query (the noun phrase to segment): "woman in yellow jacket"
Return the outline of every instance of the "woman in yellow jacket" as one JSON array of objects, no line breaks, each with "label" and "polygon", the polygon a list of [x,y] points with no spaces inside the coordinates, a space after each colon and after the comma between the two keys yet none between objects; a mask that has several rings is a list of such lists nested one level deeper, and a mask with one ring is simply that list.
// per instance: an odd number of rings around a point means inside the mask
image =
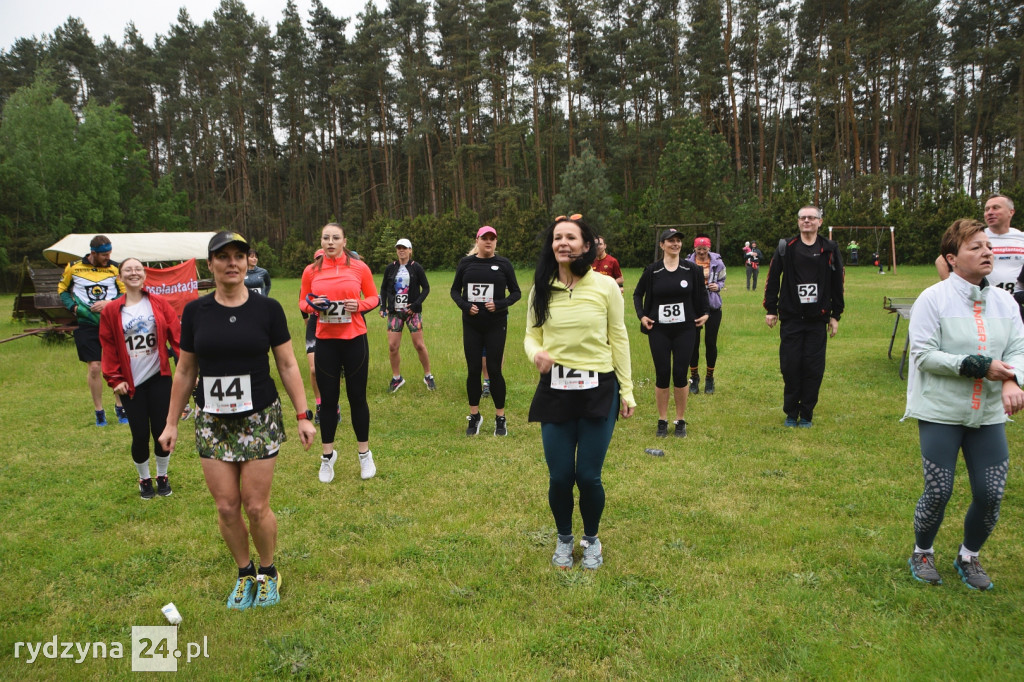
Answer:
[{"label": "woman in yellow jacket", "polygon": [[590,269],[595,256],[594,234],[578,214],[567,218],[561,215],[547,230],[534,276],[534,286],[529,295],[525,351],[541,374],[528,419],[541,423],[542,440],[549,471],[549,503],[557,526],[558,540],[552,562],[557,568],[568,569],[573,566],[573,486],[579,487],[583,529],[581,566],[594,571],[604,563],[598,532],[605,501],[601,472],[617,416],[630,417],[636,405],[633,395],[628,338],[624,322],[622,297],[614,280]]}]

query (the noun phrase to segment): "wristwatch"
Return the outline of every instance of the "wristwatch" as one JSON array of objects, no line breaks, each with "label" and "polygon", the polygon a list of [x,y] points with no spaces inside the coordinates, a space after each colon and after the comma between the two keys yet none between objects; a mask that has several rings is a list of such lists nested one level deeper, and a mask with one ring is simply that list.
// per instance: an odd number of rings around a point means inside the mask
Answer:
[{"label": "wristwatch", "polygon": [[302,420],[312,420],[314,415],[312,411],[308,409],[303,413],[297,413],[297,420],[301,421]]}]

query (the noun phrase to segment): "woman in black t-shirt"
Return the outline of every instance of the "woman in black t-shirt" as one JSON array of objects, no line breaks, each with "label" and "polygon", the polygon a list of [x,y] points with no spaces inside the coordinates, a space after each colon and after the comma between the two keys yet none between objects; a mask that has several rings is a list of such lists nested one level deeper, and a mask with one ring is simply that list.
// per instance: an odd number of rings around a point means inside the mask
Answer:
[{"label": "woman in black t-shirt", "polygon": [[490,387],[496,414],[494,436],[507,436],[505,413],[506,384],[502,374],[502,363],[506,339],[508,308],[520,299],[521,293],[511,261],[495,254],[497,239],[496,230],[489,225],[478,229],[474,250],[459,262],[450,292],[452,298],[462,311],[464,351],[468,369],[466,385],[470,412],[466,436],[473,436],[479,432],[482,420],[478,409],[482,391],[481,376],[483,364],[482,354],[485,348]]},{"label": "woman in black t-shirt", "polygon": [[[276,519],[268,504],[277,452],[286,439],[282,421],[282,407],[270,371],[268,352],[273,351],[276,366],[299,419],[298,429],[302,445],[308,450],[315,435],[298,366],[293,352],[284,312],[277,300],[252,294],[245,286],[248,244],[240,234],[220,231],[209,243],[209,264],[216,286],[214,293],[187,304],[182,317],[181,355],[174,379],[167,423],[159,441],[169,453],[177,441],[177,419],[199,377],[195,426],[196,447],[208,487],[216,503],[221,533],[238,566],[238,579],[226,603],[229,609],[243,610],[251,606],[271,606],[279,602],[280,575],[273,563],[277,532]],[[259,554],[260,565],[258,573],[248,553],[250,536]],[[241,513],[243,505],[249,521],[248,529]]]},{"label": "woman in black t-shirt", "polygon": [[687,369],[694,345],[697,327],[701,326],[708,320],[708,301],[702,267],[680,258],[682,238],[676,229],[669,228],[662,232],[660,242],[665,258],[646,267],[633,294],[635,311],[641,322],[641,330],[648,337],[656,374],[655,392],[658,414],[657,437],[668,437],[668,410],[670,377],[674,388],[675,410],[676,415],[674,436],[686,437],[685,413],[688,396]]}]

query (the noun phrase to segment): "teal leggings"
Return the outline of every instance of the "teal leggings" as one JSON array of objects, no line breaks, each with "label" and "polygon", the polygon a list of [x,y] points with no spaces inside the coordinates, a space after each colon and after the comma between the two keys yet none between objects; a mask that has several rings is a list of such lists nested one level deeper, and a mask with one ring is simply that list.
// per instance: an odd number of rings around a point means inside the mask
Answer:
[{"label": "teal leggings", "polygon": [[614,429],[620,401],[617,386],[609,413],[605,418],[585,418],[559,423],[542,423],[541,431],[545,457],[549,470],[549,502],[559,535],[572,535],[572,518],[574,507],[574,485],[580,489],[580,511],[583,521],[584,535],[597,536],[605,502],[605,494],[601,478],[603,464]]}]

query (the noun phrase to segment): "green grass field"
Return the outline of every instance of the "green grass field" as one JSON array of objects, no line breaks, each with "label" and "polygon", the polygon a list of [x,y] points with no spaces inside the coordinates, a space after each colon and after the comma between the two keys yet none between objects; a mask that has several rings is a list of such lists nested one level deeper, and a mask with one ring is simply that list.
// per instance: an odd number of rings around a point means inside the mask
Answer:
[{"label": "green grass field", "polygon": [[[989,593],[970,592],[951,567],[970,494],[963,466],[935,548],[946,585],[932,588],[911,579],[905,562],[913,546],[912,513],[923,484],[915,423],[901,423],[906,387],[886,353],[894,318],[882,310],[882,295],[913,296],[935,280],[932,267],[904,267],[883,277],[863,266],[847,271],[847,311],[829,348],[826,374],[812,430],[784,429],[777,330],[765,327],[760,293],[744,291],[742,268],[733,268],[725,300],[715,396],[692,396],[688,413],[689,438],[656,441],[652,362],[627,301],[638,409],[633,420],[620,421],[604,469],[607,503],[601,530],[606,565],[597,573],[558,572],[549,565],[555,538],[538,425],[524,421],[537,376],[522,350],[525,301],[512,308],[506,364],[510,437],[493,438],[493,404],[483,399],[484,429],[476,439],[465,438],[465,373],[458,311],[447,295],[452,273],[429,273],[434,289],[425,307],[426,337],[439,390],[428,394],[410,342],[403,343],[404,388],[390,396],[384,321],[369,316],[371,440],[378,476],[362,483],[346,404],[339,433],[337,475],[330,486],[317,482],[318,444],[304,453],[294,433],[280,453],[271,503],[278,517],[282,603],[273,609],[230,612],[223,606],[236,571],[217,529],[216,513],[195,457],[189,421],[171,464],[173,497],[139,500],[126,425],[95,429],[82,365],[71,343],[53,346],[33,337],[0,345],[0,436],[0,679],[131,679],[131,626],[166,625],[159,607],[172,600],[183,615],[177,646],[206,640],[208,657],[178,662],[178,673],[194,679],[621,679],[739,678],[1024,679],[1024,561],[1019,424],[1007,425],[1013,457],[1002,517],[981,558],[996,587]],[[15,654],[16,642],[52,642],[120,642],[125,658],[73,661]],[[286,305],[299,361],[305,368],[295,280],[277,280],[272,294]],[[4,319],[0,338],[23,328]],[[666,449],[662,459],[643,453],[652,445]],[[640,274],[629,271],[627,296]]]}]

